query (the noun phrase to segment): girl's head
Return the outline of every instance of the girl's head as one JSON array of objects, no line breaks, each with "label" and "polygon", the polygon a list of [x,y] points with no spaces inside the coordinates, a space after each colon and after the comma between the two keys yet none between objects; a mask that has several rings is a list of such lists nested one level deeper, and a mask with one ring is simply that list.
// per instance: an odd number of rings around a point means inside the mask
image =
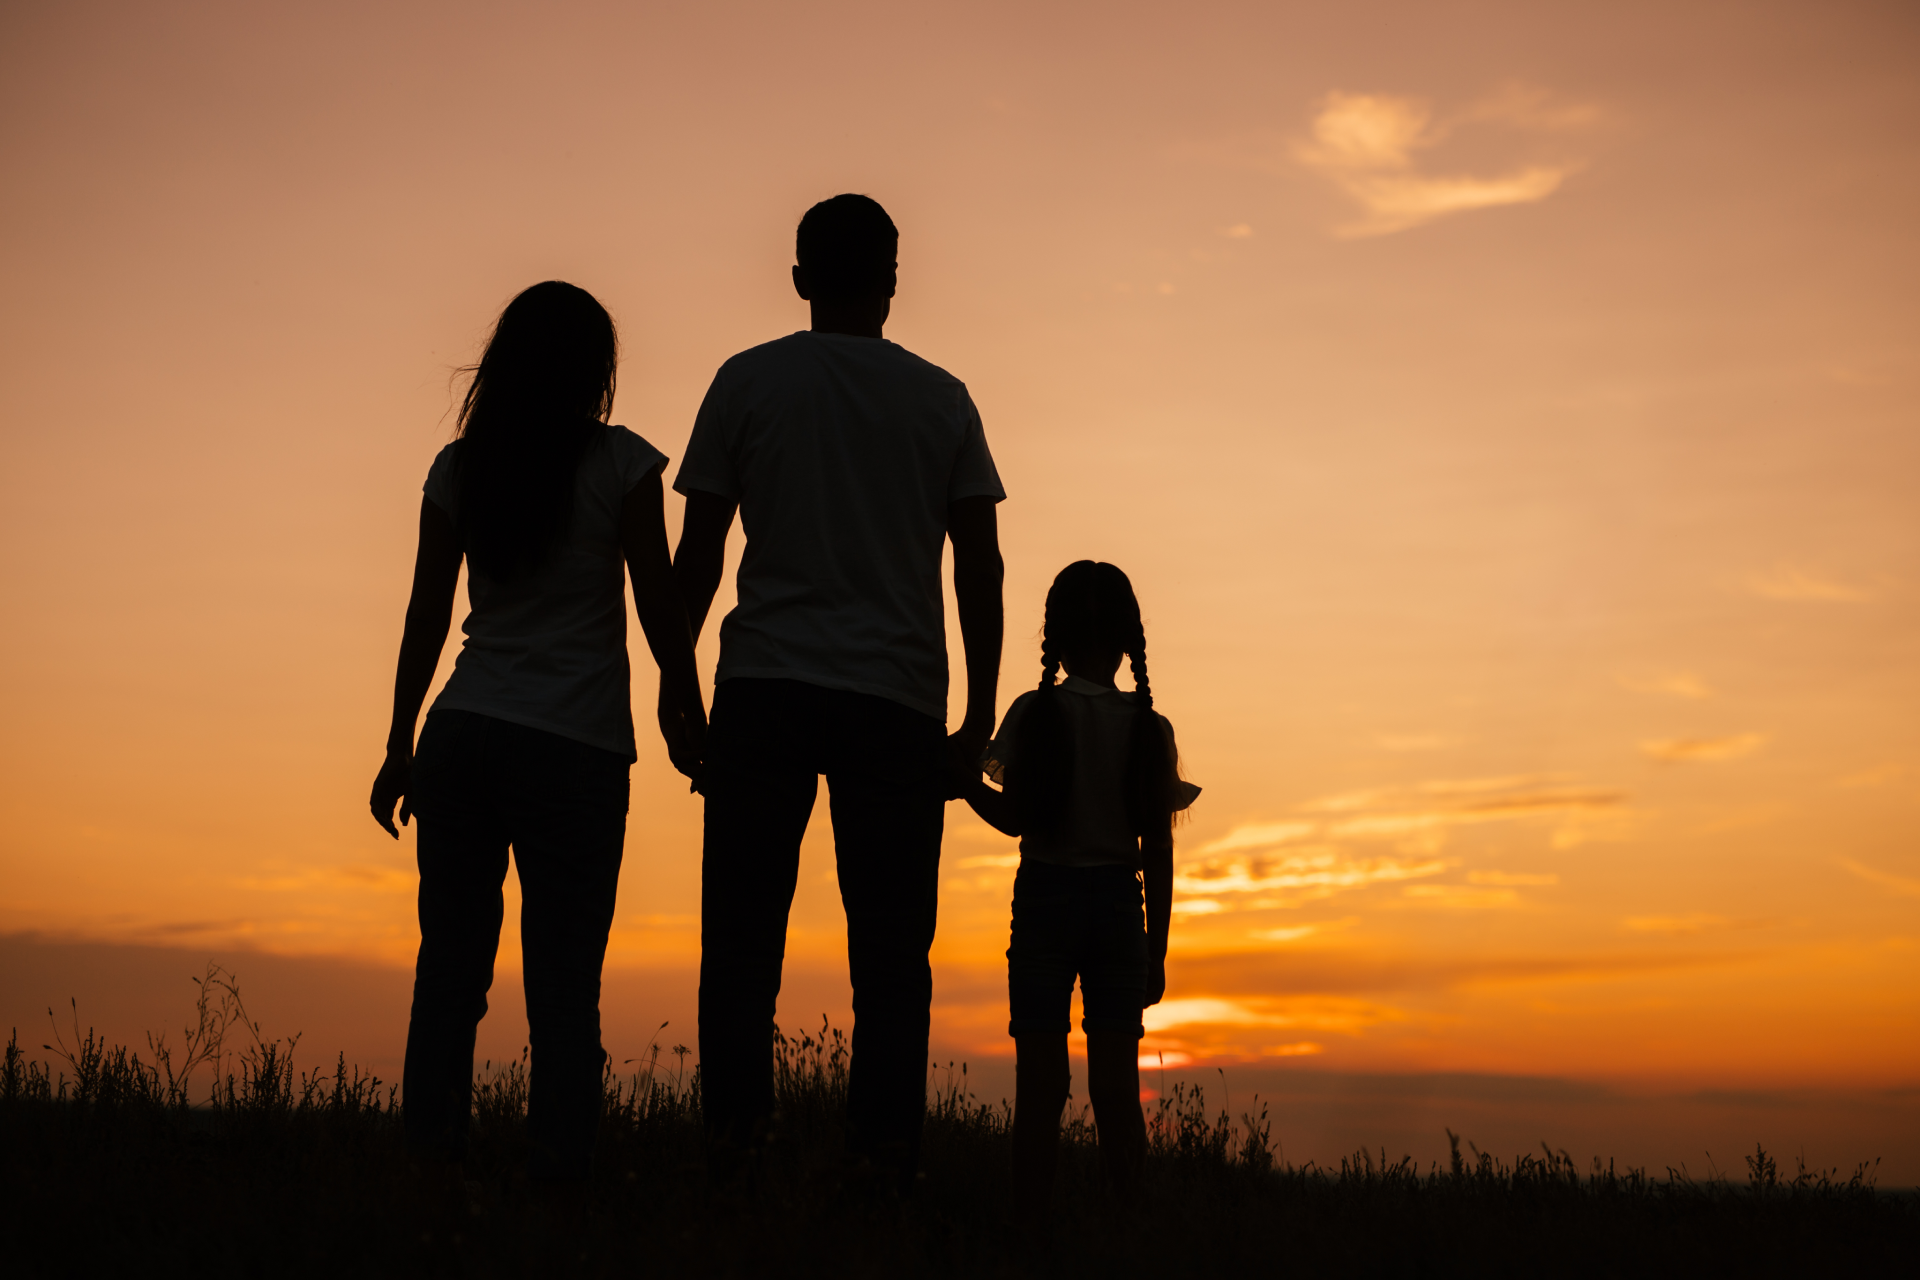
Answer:
[{"label": "girl's head", "polygon": [[1043,689],[1050,688],[1061,665],[1109,676],[1123,654],[1133,658],[1133,673],[1141,702],[1151,707],[1151,694],[1146,681],[1144,632],[1139,604],[1127,576],[1115,565],[1083,559],[1068,566],[1057,575],[1048,593],[1042,637]]},{"label": "girl's head", "polygon": [[1048,592],[1042,638],[1042,672],[1036,701],[1023,717],[1009,787],[1027,830],[1045,831],[1061,822],[1073,778],[1073,744],[1055,680],[1063,664],[1075,673],[1109,677],[1123,655],[1130,659],[1135,688],[1135,713],[1131,727],[1125,793],[1130,825],[1140,836],[1164,831],[1171,814],[1177,767],[1165,723],[1153,710],[1141,611],[1129,579],[1117,566],[1083,559],[1060,571]]},{"label": "girl's head", "polygon": [[458,416],[458,522],[463,545],[476,569],[496,580],[538,565],[564,535],[571,517],[575,472],[594,430],[611,413],[618,359],[617,334],[611,316],[591,294],[565,282],[549,281],[527,288],[503,310],[470,382]]}]

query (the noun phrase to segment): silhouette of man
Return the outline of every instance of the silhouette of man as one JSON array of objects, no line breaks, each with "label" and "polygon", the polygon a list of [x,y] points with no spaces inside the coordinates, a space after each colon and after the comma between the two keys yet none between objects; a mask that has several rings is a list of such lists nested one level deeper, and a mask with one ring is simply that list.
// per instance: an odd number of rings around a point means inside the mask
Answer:
[{"label": "silhouette of man", "polygon": [[[699,1029],[706,1132],[724,1147],[747,1147],[763,1139],[773,1106],[771,1037],[802,838],[815,802],[819,775],[827,776],[855,1005],[847,1132],[851,1152],[910,1180],[923,1122],[938,870],[945,804],[973,777],[993,725],[1004,616],[995,505],[1005,497],[975,408],[962,382],[882,337],[896,283],[897,229],[877,201],[847,193],[814,205],[799,223],[792,283],[811,308],[811,328],[739,353],[721,366],[701,407],[674,488],[688,498],[674,569],[697,638],[722,575],[725,540],[737,509],[748,540],[737,577],[738,605],[725,617],[701,787],[706,798]],[[958,732],[945,735],[948,677],[941,575],[943,544],[950,537],[967,675],[967,710]]]}]

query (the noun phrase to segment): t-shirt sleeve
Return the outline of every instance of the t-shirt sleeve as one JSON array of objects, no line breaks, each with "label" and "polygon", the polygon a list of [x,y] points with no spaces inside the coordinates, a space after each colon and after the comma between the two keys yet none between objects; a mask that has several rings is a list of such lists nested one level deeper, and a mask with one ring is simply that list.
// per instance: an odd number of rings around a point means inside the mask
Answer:
[{"label": "t-shirt sleeve", "polygon": [[[1183,811],[1190,807],[1202,793],[1202,788],[1177,776],[1173,785],[1172,808],[1175,812]],[[1178,758],[1178,750],[1174,730],[1169,720],[1162,715],[1161,720],[1176,762]]]},{"label": "t-shirt sleeve", "polygon": [[616,426],[610,432],[614,466],[620,492],[622,496],[652,473],[664,467],[667,456],[630,429]]},{"label": "t-shirt sleeve", "polygon": [[445,446],[436,456],[430,468],[423,487],[423,494],[452,519],[456,517],[455,504],[456,493],[453,476],[457,442],[452,442]]},{"label": "t-shirt sleeve", "polygon": [[737,501],[742,496],[738,472],[729,447],[731,436],[729,370],[724,365],[714,378],[697,414],[695,424],[673,486],[677,493],[702,492]]},{"label": "t-shirt sleeve", "polygon": [[987,443],[983,425],[977,409],[963,387],[958,392],[958,408],[963,420],[964,436],[949,486],[948,501],[981,496],[991,497],[995,502],[1005,501],[1006,495]]}]

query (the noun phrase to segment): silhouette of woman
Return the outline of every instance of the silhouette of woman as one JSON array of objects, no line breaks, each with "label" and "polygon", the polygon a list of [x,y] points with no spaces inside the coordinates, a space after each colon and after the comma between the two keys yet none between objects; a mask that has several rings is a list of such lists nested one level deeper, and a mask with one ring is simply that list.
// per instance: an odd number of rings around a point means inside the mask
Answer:
[{"label": "silhouette of woman", "polygon": [[[675,768],[697,775],[706,723],[686,614],[673,584],[662,510],[663,455],[634,433],[609,424],[619,349],[612,319],[590,293],[554,280],[522,291],[502,312],[461,405],[456,439],[435,458],[424,488],[415,573],[398,663],[388,747],[370,796],[374,818],[391,834],[417,814],[421,939],[404,1071],[404,1119],[409,1142],[429,1155],[458,1162],[465,1157],[476,1029],[486,1010],[503,913],[502,889],[511,848],[523,892],[522,934],[532,1073],[528,1121],[535,1178],[570,1181],[586,1175],[601,1096],[599,989],[624,843],[630,763],[637,759],[630,700],[622,561],[631,577],[638,616],[661,674],[659,723]],[[414,746],[414,728],[445,642],[462,558],[467,562],[470,609],[456,666]]]}]

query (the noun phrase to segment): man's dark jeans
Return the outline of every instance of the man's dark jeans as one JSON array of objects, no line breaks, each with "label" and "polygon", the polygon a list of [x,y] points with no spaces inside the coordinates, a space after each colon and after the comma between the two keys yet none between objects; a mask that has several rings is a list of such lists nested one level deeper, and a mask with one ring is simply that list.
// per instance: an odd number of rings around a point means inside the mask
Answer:
[{"label": "man's dark jeans", "polygon": [[699,1037],[708,1135],[743,1147],[757,1141],[773,1110],[772,1034],[802,837],[814,805],[819,774],[828,777],[839,883],[846,913],[854,1012],[848,1124],[850,1149],[907,1174],[916,1163],[925,1103],[931,976],[928,955],[936,925],[938,868],[944,817],[944,730],[939,721],[887,699],[786,680],[734,678],[717,687],[706,754]]},{"label": "man's dark jeans", "polygon": [[433,711],[420,737],[410,791],[418,825],[420,946],[403,1080],[405,1128],[413,1145],[454,1160],[465,1156],[477,1025],[485,1013],[503,915],[502,889],[511,845],[524,896],[521,925],[531,1057],[528,1121],[534,1177],[568,1179],[587,1175],[599,1113],[604,1062],[599,1016],[601,970],[614,911],[628,803],[628,762],[619,755],[546,732],[466,711]]}]

